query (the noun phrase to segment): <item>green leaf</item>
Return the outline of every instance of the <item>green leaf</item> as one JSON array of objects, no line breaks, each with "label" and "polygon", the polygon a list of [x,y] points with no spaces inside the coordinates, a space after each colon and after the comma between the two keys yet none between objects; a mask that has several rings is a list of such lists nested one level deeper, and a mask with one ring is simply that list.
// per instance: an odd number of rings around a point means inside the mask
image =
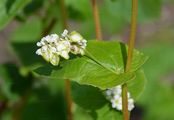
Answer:
[{"label": "green leaf", "polygon": [[26,94],[24,93],[28,90],[27,89],[31,88],[32,82],[33,82],[31,78],[33,77],[30,75],[25,77],[23,76],[19,73],[19,69],[16,65],[12,64],[4,64],[0,66],[1,67],[0,71],[0,75],[1,75],[4,81],[3,83],[2,90],[9,98],[12,97],[12,93],[15,93],[21,95]]},{"label": "green leaf", "polygon": [[123,120],[122,113],[121,112],[111,108],[110,105],[111,104],[106,104],[106,105],[99,109],[95,112],[93,112],[91,113],[94,119],[95,120]]},{"label": "green leaf", "polygon": [[146,81],[146,78],[143,70],[140,70],[136,72],[136,76],[134,80],[133,78],[133,80],[128,82],[128,89],[131,94],[131,96],[135,99],[133,100],[137,100],[144,90]]},{"label": "green leaf", "polygon": [[46,0],[32,0],[24,9],[25,14],[31,14],[37,12],[43,5],[45,1]]},{"label": "green leaf", "polygon": [[121,120],[121,112],[118,111],[112,108],[111,109],[111,105],[108,100],[107,101],[102,91],[99,89],[98,88],[86,85],[80,85],[74,82],[72,82],[72,94],[73,100],[78,106],[82,108],[87,112],[88,112],[91,117],[95,120],[116,120]]},{"label": "green leaf", "polygon": [[1,15],[0,20],[0,30],[4,28],[13,18],[19,11],[20,10],[32,0],[1,0],[0,3],[0,17]]},{"label": "green leaf", "polygon": [[19,57],[22,64],[24,66],[30,69],[30,71],[32,67],[33,69],[37,66],[40,65],[40,64],[45,62],[42,58],[37,56],[35,53],[35,52],[37,49],[37,48],[36,44],[32,42],[27,42],[29,43],[12,43],[13,48],[15,51],[18,57]]},{"label": "green leaf", "polygon": [[64,98],[63,93],[62,91],[58,91],[56,94],[52,94],[50,93],[48,88],[42,87],[42,88],[34,90],[31,95],[27,100],[27,102],[21,112],[21,119],[24,120],[32,120],[30,119],[37,120],[57,120],[58,117],[61,120],[67,120],[66,111],[66,105],[65,101],[66,101]]},{"label": "green leaf", "polygon": [[105,97],[101,90],[95,87],[94,87],[87,85],[82,85],[78,84],[75,82],[71,82],[71,85],[73,101],[78,105],[86,110],[95,110],[100,108],[106,104],[108,102]]},{"label": "green leaf", "polygon": [[[128,48],[122,43],[114,41],[108,41],[110,42],[102,41],[98,41],[94,40],[96,41],[91,41],[87,44],[87,48],[86,52],[87,56],[91,58],[103,66],[105,66],[105,67],[113,70],[119,72],[117,73],[122,73],[126,70],[124,70],[127,58],[127,52]],[[134,50],[133,55],[131,67],[130,72],[133,72],[137,70],[145,63],[148,58],[147,56],[146,56],[142,53],[137,50]]]},{"label": "green leaf", "polygon": [[[71,83],[72,87],[72,97],[74,102],[80,107],[81,107],[93,117],[93,119],[98,120],[118,120],[122,120],[122,115],[120,111],[116,111],[118,110],[112,108],[111,105],[110,101],[108,101],[104,95],[103,91],[95,87],[90,86],[86,85],[80,85],[74,82]],[[139,97],[143,90],[144,90],[145,80],[144,74],[142,70],[136,72],[136,78],[129,82],[128,83],[129,91],[134,99],[135,100]]]},{"label": "green leaf", "polygon": [[[98,88],[87,85],[82,85],[78,84],[75,82],[71,82],[72,88],[72,93],[73,101],[78,105],[83,108],[87,110],[96,110],[101,108],[107,104],[110,102],[106,99],[106,98],[103,92],[105,91],[101,90]],[[145,78],[144,74],[142,70],[136,72],[136,78],[129,82],[128,83],[128,88],[130,93],[134,100],[135,100],[140,96],[144,89],[145,83]]]},{"label": "green leaf", "polygon": [[110,88],[124,83],[134,78],[134,71],[138,70],[141,65],[147,60],[147,57],[145,56],[141,53],[135,50],[133,55],[133,59],[132,66],[130,72],[126,73],[124,73],[124,68],[126,57],[126,50],[125,46],[121,43],[112,41],[110,42],[102,42],[90,41],[88,44],[86,52],[86,56],[79,58],[78,57],[67,61],[63,61],[58,67],[53,67],[47,66],[41,67],[35,70],[38,74],[46,76],[51,78],[64,79],[69,79],[77,82],[80,84],[84,84],[91,85],[95,87],[98,87],[102,89]]},{"label": "green leaf", "polygon": [[73,113],[73,120],[93,120],[93,119],[90,115],[89,113],[79,106],[78,106],[74,104],[74,109],[75,109]]},{"label": "green leaf", "polygon": [[20,24],[20,26],[19,26],[15,29],[10,37],[10,41],[12,41],[12,43],[24,43],[33,42],[33,44],[35,43],[36,45],[37,40],[38,42],[41,37],[42,29],[42,24],[40,19],[33,17],[32,20],[27,21],[24,23]]},{"label": "green leaf", "polygon": [[63,62],[59,67],[48,66],[44,66],[39,68],[35,70],[35,72],[41,75],[46,76],[50,78],[65,79],[65,80],[68,79],[78,82],[80,84],[85,84],[90,85],[104,89],[108,88],[121,84],[130,80],[134,78],[134,74],[132,73],[127,73],[119,74],[119,75],[112,71],[100,65],[86,57],[81,57],[83,58],[78,58],[71,60]]}]

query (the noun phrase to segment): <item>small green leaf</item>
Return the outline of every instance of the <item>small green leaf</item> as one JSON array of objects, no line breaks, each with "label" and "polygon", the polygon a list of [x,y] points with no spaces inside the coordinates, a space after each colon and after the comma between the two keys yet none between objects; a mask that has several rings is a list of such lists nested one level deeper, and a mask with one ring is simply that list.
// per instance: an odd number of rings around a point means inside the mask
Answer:
[{"label": "small green leaf", "polygon": [[32,0],[1,0],[0,3],[0,17],[1,15],[0,20],[0,30],[4,28],[13,18],[19,11],[20,10]]}]

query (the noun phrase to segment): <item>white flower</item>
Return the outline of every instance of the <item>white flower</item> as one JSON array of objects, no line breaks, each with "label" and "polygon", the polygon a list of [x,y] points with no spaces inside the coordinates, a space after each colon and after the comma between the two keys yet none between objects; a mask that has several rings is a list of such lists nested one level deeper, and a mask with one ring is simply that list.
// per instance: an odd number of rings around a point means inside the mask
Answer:
[{"label": "white flower", "polygon": [[59,56],[54,53],[53,53],[51,57],[50,58],[50,63],[54,65],[55,66],[59,64],[59,60],[60,60]]},{"label": "white flower", "polygon": [[41,42],[37,42],[37,46],[39,47],[43,45],[42,44]]},{"label": "white flower", "polygon": [[107,91],[106,89],[106,94],[107,96],[111,96],[112,94],[112,90],[108,89]]},{"label": "white flower", "polygon": [[85,51],[84,53],[84,49],[77,45],[72,45],[71,48],[71,53],[75,54],[79,54],[84,55]]},{"label": "white flower", "polygon": [[128,99],[128,110],[131,111],[134,107],[134,100],[132,99]]},{"label": "white flower", "polygon": [[68,30],[65,29],[63,33],[62,34],[61,33],[62,37],[67,37],[68,35]]},{"label": "white flower", "polygon": [[119,96],[115,97],[117,98],[111,99],[112,107],[117,109],[118,110],[122,110],[122,98]]},{"label": "white flower", "polygon": [[63,58],[68,59],[69,59],[69,56],[67,51],[65,50],[63,51],[61,51],[60,54]]},{"label": "white flower", "polygon": [[122,92],[121,87],[122,86],[117,86],[113,88],[112,87],[113,94],[116,94],[121,95]]},{"label": "white flower", "polygon": [[[107,99],[111,102],[112,106],[112,108],[116,108],[118,110],[122,110],[122,93],[121,95],[122,91],[120,84],[119,86],[117,86],[111,89],[106,90],[105,93]],[[129,92],[127,93],[128,97],[128,110],[131,111],[134,107],[134,101],[131,97],[130,93]]]},{"label": "white flower", "polygon": [[56,34],[46,35],[48,36],[43,37],[40,42],[37,42],[37,46],[40,47],[36,52],[37,55],[41,55],[45,60],[49,62],[55,66],[59,64],[60,57],[63,57],[65,59],[69,59],[69,54],[70,52],[74,54],[79,54],[84,55],[85,53],[86,43],[87,41],[78,33],[74,31],[75,32],[70,33],[70,35],[69,35],[67,30],[63,30],[65,31],[61,34],[61,37],[60,37]]},{"label": "white flower", "polygon": [[79,54],[84,55],[85,54],[85,50],[87,41],[78,33],[74,31],[68,36],[72,45],[71,48],[71,53],[75,54]]},{"label": "white flower", "polygon": [[71,48],[70,43],[69,41],[65,41],[61,40],[62,41],[58,41],[56,45],[56,48],[58,52],[60,52],[66,50],[67,50],[68,53],[70,50],[70,46]]},{"label": "white flower", "polygon": [[78,33],[74,31],[70,34],[70,40],[73,42],[79,42],[83,40],[83,37]]},{"label": "white flower", "polygon": [[36,52],[37,55],[42,55],[41,49],[38,49]]}]

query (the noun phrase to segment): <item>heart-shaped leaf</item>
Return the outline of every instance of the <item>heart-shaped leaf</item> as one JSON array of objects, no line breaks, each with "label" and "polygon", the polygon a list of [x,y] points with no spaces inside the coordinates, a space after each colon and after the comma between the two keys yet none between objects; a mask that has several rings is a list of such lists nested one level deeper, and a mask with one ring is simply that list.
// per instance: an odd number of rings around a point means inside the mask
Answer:
[{"label": "heart-shaped leaf", "polygon": [[130,80],[134,78],[134,74],[132,73],[127,73],[117,74],[117,73],[98,64],[92,60],[86,57],[80,57],[82,58],[78,58],[63,62],[59,67],[45,66],[39,68],[34,71],[38,73],[38,74],[52,78],[63,79],[67,79],[75,81],[79,83],[80,84],[85,84],[90,85],[101,88],[102,89],[110,88],[117,85],[121,84]]},{"label": "heart-shaped leaf", "polygon": [[[115,41],[108,41],[110,42],[102,41],[90,41],[88,44],[86,52],[87,56],[88,56],[103,66],[107,67],[108,68],[118,72],[119,73],[123,73],[124,71],[125,66],[127,58],[127,54],[128,48],[125,44]],[[131,67],[130,72],[133,72],[139,69],[145,62],[148,58],[148,57],[144,55],[144,54],[135,49],[133,53],[133,57]]]},{"label": "heart-shaped leaf", "polygon": [[89,41],[86,51],[86,56],[74,58],[70,60],[64,61],[58,67],[44,66],[41,67],[35,70],[36,73],[52,78],[63,79],[67,79],[75,81],[81,84],[91,85],[95,87],[99,87],[101,89],[111,88],[118,85],[122,84],[134,78],[135,76],[134,72],[139,69],[142,64],[147,60],[147,57],[145,56],[141,53],[136,50],[134,50],[133,56],[133,60],[130,72],[124,73],[125,62],[127,53],[126,52],[126,47],[124,44],[117,42],[113,41],[107,42]]}]

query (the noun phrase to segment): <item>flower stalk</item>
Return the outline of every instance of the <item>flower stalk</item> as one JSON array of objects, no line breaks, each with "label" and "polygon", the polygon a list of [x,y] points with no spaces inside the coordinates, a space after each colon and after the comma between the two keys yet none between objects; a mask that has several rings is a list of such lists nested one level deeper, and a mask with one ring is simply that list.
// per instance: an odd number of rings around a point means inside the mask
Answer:
[{"label": "flower stalk", "polygon": [[[130,36],[128,44],[128,52],[126,66],[125,72],[127,72],[131,69],[131,65],[133,53],[134,46],[136,37],[137,23],[138,7],[138,0],[132,0],[132,9],[131,24]],[[122,85],[122,96],[123,100],[122,98],[123,114],[123,119],[125,120],[129,120],[128,102],[128,98],[127,94],[128,90],[127,84],[126,83]]]}]

